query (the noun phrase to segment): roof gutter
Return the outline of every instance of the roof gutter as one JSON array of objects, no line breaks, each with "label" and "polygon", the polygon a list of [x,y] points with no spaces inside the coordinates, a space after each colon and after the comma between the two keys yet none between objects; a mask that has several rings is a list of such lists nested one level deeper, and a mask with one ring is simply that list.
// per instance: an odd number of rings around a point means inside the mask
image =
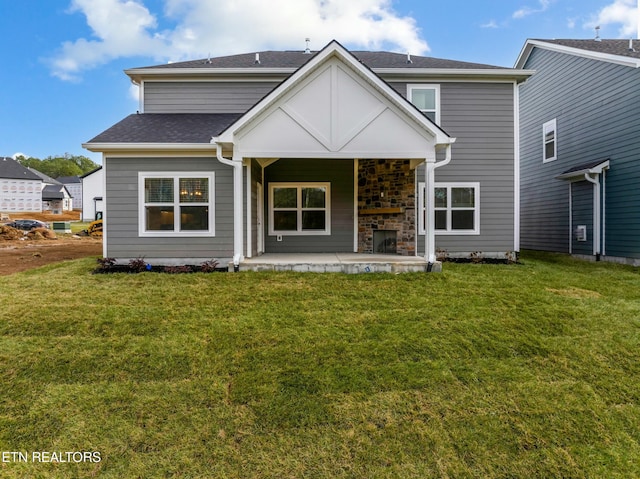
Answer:
[{"label": "roof gutter", "polygon": [[223,156],[222,148],[222,144],[217,142],[217,138],[213,137],[210,142],[215,145],[217,158],[222,164],[233,167],[233,192],[234,198],[233,202],[234,218],[234,251],[233,258],[234,270],[238,272],[239,264],[244,257],[243,252],[243,184],[243,163],[241,158],[228,159]]}]

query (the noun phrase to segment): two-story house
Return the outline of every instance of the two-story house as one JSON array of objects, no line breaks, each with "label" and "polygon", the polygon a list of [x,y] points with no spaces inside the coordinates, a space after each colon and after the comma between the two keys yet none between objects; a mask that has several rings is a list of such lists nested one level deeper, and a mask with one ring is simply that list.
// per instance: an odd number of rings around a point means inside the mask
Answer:
[{"label": "two-story house", "polygon": [[520,86],[521,152],[521,242],[523,248],[570,253],[576,256],[640,264],[640,135],[640,40],[527,40],[517,60],[516,68],[535,71],[531,78]]},{"label": "two-story house", "polygon": [[511,257],[519,251],[518,101],[518,84],[531,74],[522,70],[386,52],[349,51],[334,40],[320,51],[265,51],[126,70],[126,74],[141,88],[140,109],[82,146],[103,154],[105,226],[104,255],[123,261],[138,257],[160,264],[192,264],[212,258],[231,260],[241,267],[246,259],[274,253],[383,253],[423,259],[425,266],[436,263],[436,255]]}]

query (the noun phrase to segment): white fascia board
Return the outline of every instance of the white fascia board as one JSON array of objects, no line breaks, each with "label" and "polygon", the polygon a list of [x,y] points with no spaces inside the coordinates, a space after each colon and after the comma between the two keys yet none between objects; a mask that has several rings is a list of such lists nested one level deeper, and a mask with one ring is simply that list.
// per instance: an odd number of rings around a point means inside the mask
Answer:
[{"label": "white fascia board", "polygon": [[497,69],[429,69],[425,68],[419,69],[415,68],[411,69],[397,68],[380,68],[372,70],[385,79],[391,79],[396,80],[404,78],[413,81],[417,78],[424,79],[461,80],[470,81],[521,82],[526,80],[535,72],[531,70]]},{"label": "white fascia board", "polygon": [[207,77],[224,78],[234,77],[254,80],[257,77],[265,77],[265,81],[274,79],[273,77],[282,79],[293,73],[297,69],[291,68],[213,68],[209,69],[203,68],[145,68],[141,69],[131,69],[123,71],[135,82],[155,78],[159,79],[194,78],[202,79]]},{"label": "white fascia board", "polygon": [[108,152],[131,151],[146,151],[150,150],[165,151],[211,151],[215,152],[215,148],[209,143],[83,143],[81,147],[93,152]]},{"label": "white fascia board", "polygon": [[526,62],[534,47],[540,48],[558,53],[568,54],[584,58],[612,63],[635,68],[640,68],[640,59],[592,51],[571,47],[549,43],[537,40],[527,40],[515,64],[515,68],[521,68]]}]

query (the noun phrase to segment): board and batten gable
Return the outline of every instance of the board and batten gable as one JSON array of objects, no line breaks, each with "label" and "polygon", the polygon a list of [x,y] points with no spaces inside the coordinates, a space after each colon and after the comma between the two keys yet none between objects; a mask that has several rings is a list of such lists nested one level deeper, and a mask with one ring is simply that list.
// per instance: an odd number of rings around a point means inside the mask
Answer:
[{"label": "board and batten gable", "polygon": [[[575,247],[569,222],[569,186],[567,181],[556,179],[557,175],[579,165],[599,160],[609,159],[611,168],[602,175],[605,184],[604,217],[604,252],[607,256],[640,258],[640,162],[640,69],[628,66],[535,47],[529,55],[524,68],[537,71],[532,77],[520,86],[521,202],[521,243],[523,248],[562,252],[570,252],[570,243]],[[543,163],[542,125],[552,119],[556,120],[557,160]],[[593,228],[590,222],[586,237],[593,238]]]},{"label": "board and batten gable", "polygon": [[[436,169],[435,177],[436,183],[463,183],[480,182],[480,230],[478,235],[436,234],[436,248],[448,254],[479,252],[488,255],[499,255],[516,250],[514,225],[515,217],[515,163],[516,159],[515,142],[515,88],[513,82],[496,83],[474,82],[441,82],[431,80],[425,83],[440,85],[441,126],[449,134],[457,139],[452,148],[452,160],[449,165]],[[395,82],[390,85],[403,95],[407,96],[407,84]],[[419,167],[418,181],[424,182],[424,167]],[[424,237],[420,235],[418,245],[419,252],[424,250]]]},{"label": "board and batten gable", "polygon": [[277,86],[278,82],[237,81],[233,82],[215,81],[208,82],[196,81],[145,81],[143,87],[143,112],[148,113],[243,113],[248,110]]},{"label": "board and batten gable", "polygon": [[[228,262],[233,255],[233,211],[232,168],[222,164],[214,157],[118,157],[106,155],[104,160],[106,179],[106,212],[107,238],[105,256],[120,259],[144,258],[148,262],[155,262],[167,264],[180,263],[180,259],[187,258],[186,265],[214,259]],[[139,172],[192,172],[213,172],[215,176],[215,193],[214,204],[215,236],[189,237],[186,243],[184,237],[153,237],[139,236],[138,231],[140,222],[139,213]]]}]

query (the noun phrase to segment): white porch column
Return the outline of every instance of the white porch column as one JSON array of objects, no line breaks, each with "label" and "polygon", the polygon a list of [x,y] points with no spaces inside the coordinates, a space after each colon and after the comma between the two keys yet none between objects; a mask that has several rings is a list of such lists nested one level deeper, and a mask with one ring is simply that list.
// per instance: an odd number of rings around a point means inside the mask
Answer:
[{"label": "white porch column", "polygon": [[435,188],[434,184],[435,180],[435,163],[431,162],[426,162],[425,183],[425,252],[425,257],[428,263],[432,264],[436,261],[435,250],[435,219],[434,200]]},{"label": "white porch column", "polygon": [[244,210],[243,206],[244,202],[243,187],[243,159],[234,153],[232,163],[233,167],[234,199],[234,255],[233,260],[235,267],[244,259],[243,242],[243,225],[244,219],[243,214]]}]

